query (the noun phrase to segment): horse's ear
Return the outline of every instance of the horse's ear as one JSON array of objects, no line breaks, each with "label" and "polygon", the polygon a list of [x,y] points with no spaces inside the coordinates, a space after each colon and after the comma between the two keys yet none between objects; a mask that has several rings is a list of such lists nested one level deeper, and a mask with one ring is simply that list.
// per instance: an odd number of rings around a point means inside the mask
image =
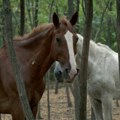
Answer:
[{"label": "horse's ear", "polygon": [[59,19],[56,13],[54,13],[53,16],[53,23],[55,26],[56,27],[60,26],[59,25]]},{"label": "horse's ear", "polygon": [[72,26],[76,24],[78,17],[78,11],[76,11],[73,15],[70,20],[70,22]]}]

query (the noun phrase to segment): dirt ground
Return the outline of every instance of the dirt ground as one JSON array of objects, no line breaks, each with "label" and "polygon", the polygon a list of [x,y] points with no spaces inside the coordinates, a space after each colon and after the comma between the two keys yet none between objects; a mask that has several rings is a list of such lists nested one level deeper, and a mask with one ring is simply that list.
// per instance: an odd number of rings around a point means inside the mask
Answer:
[{"label": "dirt ground", "polygon": [[[63,87],[59,89],[59,93],[57,94],[55,94],[55,90],[53,89],[50,90],[50,94],[49,99],[50,97],[50,103],[49,108],[51,109],[48,109],[48,106],[47,101],[48,103],[47,96],[47,92],[46,90],[41,100],[40,105],[41,114],[42,120],[48,120],[48,110],[50,110],[49,120],[75,120],[74,105],[74,99],[72,95],[73,94],[70,94],[72,105],[72,107],[68,107],[67,97],[66,96],[66,92],[64,87]],[[113,120],[120,120],[120,107],[117,107],[116,105],[116,101],[113,101]],[[90,116],[91,112],[90,111],[91,108],[90,103],[88,98],[87,111],[87,119],[90,120]],[[2,115],[2,120],[11,120],[11,116],[7,115]],[[120,100],[119,103],[120,105]]]}]

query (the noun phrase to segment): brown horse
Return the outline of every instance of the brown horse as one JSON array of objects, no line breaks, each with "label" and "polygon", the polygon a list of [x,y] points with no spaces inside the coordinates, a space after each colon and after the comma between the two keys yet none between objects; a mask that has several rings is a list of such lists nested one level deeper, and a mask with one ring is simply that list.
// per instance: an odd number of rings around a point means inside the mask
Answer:
[{"label": "brown horse", "polygon": [[[22,37],[15,38],[13,42],[14,43],[14,47],[17,55],[17,58],[21,67],[22,74],[24,81],[29,101],[34,116],[36,116],[38,102],[40,100],[45,88],[45,83],[44,85],[43,77],[54,61],[58,61],[61,63],[62,69],[68,72],[70,79],[73,79],[74,77],[77,73],[75,60],[74,56],[76,49],[77,36],[73,29],[73,25],[76,23],[78,15],[77,11],[72,17],[70,21],[69,21],[65,18],[59,20],[58,16],[54,13],[53,16],[53,23],[48,23],[50,24],[40,26],[34,29],[31,33],[26,35]],[[11,64],[8,58],[8,54],[6,48],[6,44],[4,47],[0,49],[0,113],[7,113],[12,115],[12,119],[15,120],[25,120],[25,116],[24,116],[17,89],[15,80],[11,66]]]}]

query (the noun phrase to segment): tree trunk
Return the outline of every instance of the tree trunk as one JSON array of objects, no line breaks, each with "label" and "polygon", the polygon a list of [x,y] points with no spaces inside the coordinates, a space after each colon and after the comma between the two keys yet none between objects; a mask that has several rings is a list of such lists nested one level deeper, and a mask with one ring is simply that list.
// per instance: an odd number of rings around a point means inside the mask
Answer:
[{"label": "tree trunk", "polygon": [[38,120],[43,119],[41,116],[41,106],[40,101],[39,101],[37,114],[36,119]]},{"label": "tree trunk", "polygon": [[53,5],[54,7],[55,0],[52,0],[52,1],[49,5],[50,8],[48,9],[50,9],[49,18],[48,22],[51,22],[52,11]]},{"label": "tree trunk", "polygon": [[47,101],[48,113],[48,120],[51,120],[50,111],[51,113],[50,108],[50,85],[49,87],[50,83],[50,79],[49,81],[50,75],[50,69],[49,69],[46,75],[46,79],[47,87]]},{"label": "tree trunk", "polygon": [[[4,44],[4,40],[3,29],[4,18],[3,9],[1,9],[0,12],[1,17],[0,20],[0,46],[1,48]],[[2,8],[2,4],[1,3],[0,8]]]},{"label": "tree trunk", "polygon": [[79,108],[80,104],[80,97],[79,92],[80,88],[78,80],[78,78],[76,78],[73,84],[73,93],[74,97],[75,109],[75,120],[80,120],[80,114],[79,116],[80,110]]},{"label": "tree trunk", "polygon": [[[76,26],[76,30],[79,34],[80,29],[79,18],[79,16],[77,22]],[[79,14],[79,10],[80,0],[76,0],[76,12],[77,10]]]},{"label": "tree trunk", "polygon": [[55,88],[55,94],[58,94],[58,86],[59,84],[57,80],[56,79]]},{"label": "tree trunk", "polygon": [[80,0],[76,0],[76,10],[79,11]]},{"label": "tree trunk", "polygon": [[68,0],[68,18],[70,19],[74,12],[74,0]]},{"label": "tree trunk", "polygon": [[25,7],[24,0],[20,0],[20,12],[21,10],[20,15],[20,35],[23,35],[24,34],[25,22]]},{"label": "tree trunk", "polygon": [[35,28],[38,24],[38,5],[39,1],[37,0],[35,0],[35,8],[34,21],[34,26]]},{"label": "tree trunk", "polygon": [[31,13],[31,8],[30,10],[31,6],[30,2],[31,4],[30,0],[27,0],[26,3],[27,8],[26,6],[28,14],[28,15],[31,28],[33,28],[33,21]]},{"label": "tree trunk", "polygon": [[120,80],[120,0],[116,0],[116,5],[117,9],[116,7],[117,11],[117,38],[118,48],[118,52],[119,66],[119,82]]},{"label": "tree trunk", "polygon": [[68,107],[72,107],[72,104],[70,96],[69,89],[70,88],[69,84],[66,83],[65,87],[66,91],[67,99]]},{"label": "tree trunk", "polygon": [[20,99],[23,109],[25,115],[27,120],[34,120],[33,115],[31,111],[27,97],[23,80],[20,70],[20,68],[17,61],[15,52],[13,44],[12,31],[12,15],[11,11],[10,2],[9,0],[3,0],[4,16],[5,20],[4,18],[4,37],[7,47],[7,49],[10,61],[11,61],[12,66],[15,77],[16,82],[19,95]]},{"label": "tree trunk", "polygon": [[[106,43],[110,48],[111,46],[111,32],[112,20],[110,14],[107,19],[107,34]],[[108,7],[108,9],[111,13],[112,11],[112,7],[113,3],[114,2],[110,1]]]},{"label": "tree trunk", "polygon": [[[105,14],[107,11],[109,4],[109,0],[108,0],[106,4],[106,6],[103,10],[102,15],[101,13],[100,23],[99,27],[100,26],[97,31],[95,36],[94,41],[97,41],[98,35],[99,37],[102,30],[104,18]],[[103,27],[103,29],[104,29],[104,28]]]},{"label": "tree trunk", "polygon": [[80,120],[86,120],[87,113],[86,111],[87,95],[87,75],[88,59],[89,48],[90,36],[92,23],[93,11],[93,1],[91,0],[85,0],[85,9],[86,7],[85,16],[85,23],[84,36],[83,34],[84,38],[83,45],[82,55],[80,71],[80,82],[79,80],[80,84],[79,82],[80,86],[80,115],[79,113],[80,117]]},{"label": "tree trunk", "polygon": [[[116,0],[116,4],[117,14],[117,38],[118,50],[118,54],[119,68],[119,86],[120,84],[120,0]],[[117,106],[119,106],[119,104],[117,100],[116,103],[118,103]]]}]

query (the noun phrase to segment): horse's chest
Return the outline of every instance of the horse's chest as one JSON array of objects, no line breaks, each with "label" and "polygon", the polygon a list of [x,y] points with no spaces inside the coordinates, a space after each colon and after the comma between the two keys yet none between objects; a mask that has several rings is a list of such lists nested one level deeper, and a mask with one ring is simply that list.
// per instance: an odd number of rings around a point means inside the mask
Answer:
[{"label": "horse's chest", "polygon": [[30,92],[33,98],[33,99],[37,99],[40,100],[42,96],[45,89],[45,85],[43,80],[39,80],[41,81],[37,83],[32,86],[31,91],[32,92]]},{"label": "horse's chest", "polygon": [[7,96],[1,86],[0,87],[0,112],[5,113],[7,112],[7,108],[9,107],[9,100]]}]

